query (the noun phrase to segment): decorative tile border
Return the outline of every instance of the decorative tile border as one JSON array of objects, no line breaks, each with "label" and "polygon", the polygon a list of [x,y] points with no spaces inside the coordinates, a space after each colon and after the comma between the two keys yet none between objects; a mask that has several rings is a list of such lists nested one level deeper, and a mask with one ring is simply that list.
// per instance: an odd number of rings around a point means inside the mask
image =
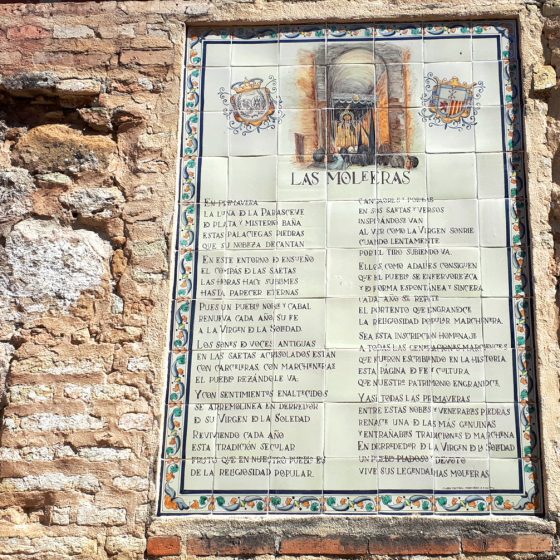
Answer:
[{"label": "decorative tile border", "polygon": [[[539,447],[532,331],[533,325],[529,285],[525,191],[522,150],[523,142],[517,41],[515,23],[506,21],[414,24],[398,24],[310,26],[285,26],[257,29],[196,30],[189,35],[187,42],[181,173],[179,218],[176,254],[177,272],[173,304],[164,436],[162,451],[160,514],[197,513],[304,513],[356,514],[435,513],[470,514],[539,513],[542,509],[540,484]],[[210,487],[207,492],[181,491],[184,481],[184,437],[189,386],[189,364],[192,339],[191,327],[196,293],[196,247],[199,193],[198,182],[201,133],[201,83],[204,61],[204,45],[211,42],[314,41],[351,38],[380,40],[422,38],[434,39],[445,37],[496,37],[499,47],[503,102],[503,119],[507,197],[511,197],[508,216],[511,263],[512,319],[515,329],[515,374],[521,444],[521,491],[516,494],[494,492],[465,494],[457,493],[380,493],[373,495],[344,495],[340,492],[327,492],[323,495],[275,493],[257,494],[214,493]]]}]

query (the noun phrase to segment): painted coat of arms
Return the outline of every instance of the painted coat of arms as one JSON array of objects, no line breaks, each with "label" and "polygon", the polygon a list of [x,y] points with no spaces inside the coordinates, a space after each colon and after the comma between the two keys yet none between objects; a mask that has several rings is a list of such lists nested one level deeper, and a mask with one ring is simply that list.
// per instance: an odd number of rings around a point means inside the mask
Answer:
[{"label": "painted coat of arms", "polygon": [[263,85],[264,80],[260,78],[245,79],[231,85],[231,92],[222,87],[218,93],[226,107],[224,114],[229,117],[229,127],[236,133],[240,132],[244,135],[248,133],[274,127],[282,118],[281,104],[280,100],[274,98],[277,90],[275,79],[271,76],[268,83]]},{"label": "painted coat of arms", "polygon": [[469,129],[476,124],[475,118],[480,104],[477,102],[484,88],[484,84],[480,82],[473,83],[461,82],[458,77],[440,79],[429,72],[425,79],[425,93],[423,99],[427,106],[423,108],[420,113],[424,121],[430,121],[429,126],[441,126],[458,129]]}]

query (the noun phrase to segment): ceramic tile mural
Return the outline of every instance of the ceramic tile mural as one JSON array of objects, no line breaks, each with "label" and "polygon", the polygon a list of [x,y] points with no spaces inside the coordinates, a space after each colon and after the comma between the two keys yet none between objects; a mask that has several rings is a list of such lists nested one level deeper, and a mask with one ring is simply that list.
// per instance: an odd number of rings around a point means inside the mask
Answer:
[{"label": "ceramic tile mural", "polygon": [[530,267],[527,235],[519,68],[515,22],[496,22],[307,26],[190,30],[187,43],[175,273],[161,466],[160,514],[470,514],[533,514],[542,511],[532,332]]}]

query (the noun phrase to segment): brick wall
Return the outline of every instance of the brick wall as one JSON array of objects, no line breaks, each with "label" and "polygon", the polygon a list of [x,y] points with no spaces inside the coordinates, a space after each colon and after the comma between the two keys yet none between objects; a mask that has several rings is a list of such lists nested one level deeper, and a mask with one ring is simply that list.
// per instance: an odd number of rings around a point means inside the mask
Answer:
[{"label": "brick wall", "polygon": [[[141,2],[15,3],[0,5],[0,326],[0,383],[4,387],[0,463],[0,558],[39,558],[130,559],[167,556],[332,556],[494,558],[557,558],[556,519],[559,508],[558,357],[558,313],[553,304],[560,274],[560,229],[558,156],[560,105],[554,70],[560,63],[560,5],[516,2],[395,2],[319,1],[179,2],[149,0]],[[411,518],[311,520],[295,519],[154,519],[169,288],[169,270],[175,190],[181,68],[186,24],[201,22],[323,21],[328,13],[343,21],[357,19],[480,17],[520,17],[526,44],[523,54],[528,115],[529,165],[536,261],[536,285],[543,298],[538,304],[541,384],[548,401],[543,409],[544,455],[548,486],[548,519],[478,520]]]}]

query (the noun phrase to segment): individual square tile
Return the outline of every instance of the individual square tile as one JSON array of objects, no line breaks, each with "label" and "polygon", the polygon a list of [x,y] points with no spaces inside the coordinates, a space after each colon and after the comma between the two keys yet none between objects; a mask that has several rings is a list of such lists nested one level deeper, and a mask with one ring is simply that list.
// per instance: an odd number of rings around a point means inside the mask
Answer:
[{"label": "individual square tile", "polygon": [[273,267],[274,261],[274,254],[269,250],[230,250],[225,252],[223,261],[224,281],[223,298],[228,299],[259,299],[270,300],[274,298],[275,294],[274,290],[275,278]]},{"label": "individual square tile", "polygon": [[196,204],[196,209],[198,222],[197,235],[197,247],[202,251],[209,251],[224,250],[226,247],[227,238],[226,234],[227,230],[227,204]]},{"label": "individual square tile", "polygon": [[[239,500],[247,495],[252,497],[254,501],[264,501],[268,494],[270,470],[270,463],[268,455],[260,455],[247,452],[240,452],[236,455],[230,455],[218,456],[214,471],[214,491],[217,502],[235,507],[246,500]],[[232,513],[226,509],[216,509],[214,513]],[[241,448],[248,444],[251,448],[255,443],[255,441],[237,445]],[[246,508],[251,510],[250,504],[246,504]]]},{"label": "individual square tile", "polygon": [[192,255],[192,267],[196,266],[199,273],[197,279],[195,296],[201,300],[219,300],[223,298],[226,292],[224,265],[224,252],[219,250],[214,251],[200,251],[194,254],[186,253],[182,268],[191,266],[191,262],[184,262]]},{"label": "individual square tile", "polygon": [[475,133],[473,128],[462,128],[448,127],[439,123],[434,126],[426,125],[426,151],[429,153],[463,153],[475,151]]},{"label": "individual square tile", "polygon": [[478,152],[476,156],[477,174],[478,198],[500,198],[509,196],[506,183],[507,179],[505,171],[505,159],[508,155],[500,152],[492,153],[488,153]]},{"label": "individual square tile", "polygon": [[277,209],[276,247],[280,249],[285,248],[324,248],[326,244],[326,213],[326,203],[321,201],[317,202],[277,202]]},{"label": "individual square tile", "polygon": [[437,38],[426,36],[424,38],[424,63],[450,62],[470,62],[472,59],[472,38],[466,34],[459,37],[447,38]]},{"label": "individual square tile", "polygon": [[325,37],[326,33],[324,27],[312,26],[291,26],[280,32],[279,57],[279,64],[283,66],[306,65],[322,65],[326,64],[326,42]]},{"label": "individual square tile", "polygon": [[478,109],[477,116],[477,122],[474,128],[476,147],[476,152],[498,152],[503,150],[510,149],[504,144],[503,131],[504,108],[500,106],[483,106]]},{"label": "individual square tile", "polygon": [[[359,302],[358,298],[327,298],[326,303],[326,348],[356,349],[360,347],[360,333],[361,329],[356,320],[359,312]],[[365,335],[373,341],[373,334]],[[371,325],[367,324],[369,334],[372,329]]]},{"label": "individual square tile", "polygon": [[[269,437],[271,424],[270,411],[263,413],[264,406],[259,402],[253,401],[237,407],[224,407],[224,410],[220,410],[217,424],[215,441],[216,457],[219,462],[226,464],[230,461],[222,461],[223,458],[229,458],[232,465],[237,457],[245,457],[248,464],[250,459],[254,460],[254,464],[263,463],[267,468],[269,456],[268,448],[270,441]],[[238,488],[264,488],[256,480],[244,485],[240,479]],[[265,476],[268,480],[268,472]],[[233,469],[230,474],[234,475]]]},{"label": "individual square tile", "polygon": [[435,246],[430,248],[429,256],[430,274],[430,294],[442,298],[480,298],[483,288],[484,277],[481,261],[481,249],[474,247]]},{"label": "individual square tile", "polygon": [[[258,129],[252,130],[249,133],[245,134],[237,128],[230,129],[228,139],[230,156],[270,156],[275,157],[278,152],[278,130],[276,125],[268,126],[261,126],[257,124]],[[260,123],[261,117],[257,117]]]},{"label": "individual square tile", "polygon": [[[188,353],[188,362],[186,365],[190,373],[188,387],[190,404],[204,404],[217,403],[219,400],[219,376],[211,372],[211,365],[220,366],[222,356],[219,351],[215,351],[200,350]],[[184,391],[187,388],[185,384]]]},{"label": "individual square tile", "polygon": [[[244,299],[240,298],[234,300],[222,299],[223,314],[220,326],[221,334],[221,347],[230,350],[249,350],[260,349],[264,350],[273,348],[274,332],[273,299]],[[257,365],[263,370],[267,370],[269,366],[263,365],[272,363],[270,359],[265,359],[264,364],[255,364],[255,370]],[[229,370],[235,370],[234,366],[228,365]],[[227,355],[222,359],[227,362]],[[231,354],[235,356],[235,351]],[[235,361],[235,357],[231,360]]]},{"label": "individual square tile", "polygon": [[[361,402],[364,398],[368,400],[377,396],[377,352],[370,352],[364,353],[356,350],[335,349],[327,353],[325,360],[325,401],[339,403],[354,403]],[[375,307],[372,314],[376,316],[377,311]],[[372,311],[367,308],[363,311]]]},{"label": "individual square tile", "polygon": [[[377,423],[376,406],[356,403],[325,403],[325,447],[324,451],[325,457],[351,457],[356,458],[362,455],[376,454],[377,432],[376,427]],[[347,437],[348,431],[361,432],[360,438],[351,438]],[[371,426],[367,430],[366,426]]]},{"label": "individual square tile", "polygon": [[215,406],[208,404],[192,404],[185,407],[184,427],[183,454],[189,459],[214,457],[216,453],[216,435],[218,416]]},{"label": "individual square tile", "polygon": [[488,430],[489,453],[491,458],[519,458],[523,455],[520,447],[517,433],[519,420],[518,416],[519,412],[517,403],[491,403],[487,405],[487,417],[489,421]]},{"label": "individual square tile", "polygon": [[[393,456],[387,455],[379,458],[378,463],[378,475],[379,493],[397,493],[405,491],[413,491],[418,500],[428,502],[424,508],[419,504],[420,511],[429,512],[432,508],[431,502],[433,498],[434,477],[433,460],[426,457],[416,459],[412,456],[408,457],[404,456]],[[409,510],[414,509],[414,504],[409,504],[413,507],[405,508]],[[387,505],[391,502],[387,500]]]},{"label": "individual square tile", "polygon": [[410,26],[407,33],[403,33],[406,29],[397,29],[390,24],[382,24],[383,30],[376,26],[376,34],[374,51],[377,62],[381,57],[387,61],[399,63],[423,63],[423,43],[420,29],[416,27]]},{"label": "individual square tile", "polygon": [[[356,170],[348,169],[352,160],[364,158],[363,154],[350,154],[347,149],[342,149],[341,153],[328,154],[327,159],[327,196],[328,200],[349,200],[370,199],[376,197],[376,187],[377,179],[376,167],[374,163],[368,164],[366,168],[360,169],[361,165]],[[373,157],[373,153],[369,155],[365,154],[366,159]]]},{"label": "individual square tile", "polygon": [[434,424],[441,427],[434,434],[434,457],[445,457],[452,456],[457,458],[482,459],[487,459],[489,451],[487,426],[488,422],[487,407],[483,402],[475,404],[447,404],[441,405],[437,404],[433,406]]},{"label": "individual square tile", "polygon": [[[326,241],[328,247],[339,248],[351,248],[375,246],[377,237],[377,214],[378,210],[376,200],[372,198],[365,199],[344,201],[340,200],[327,202],[327,224]],[[344,227],[340,228],[341,223]]]},{"label": "individual square tile", "polygon": [[[396,251],[387,251],[388,255],[405,257],[408,253],[402,251],[402,247],[422,247],[428,243],[428,206],[427,199],[423,197],[396,197],[392,198],[377,199],[377,242],[380,247],[391,247]],[[420,255],[420,252],[414,251],[411,255]]]},{"label": "individual square tile", "polygon": [[397,154],[383,153],[378,152],[376,157],[377,161],[377,172],[376,176],[377,182],[377,198],[400,199],[404,200],[421,199],[425,199],[427,191],[426,180],[426,155],[422,153]]},{"label": "individual square tile", "polygon": [[230,88],[232,83],[231,78],[231,69],[228,65],[224,67],[207,67],[204,71],[204,89],[201,102],[201,111],[210,112],[221,112],[229,104]]},{"label": "individual square tile", "polygon": [[[305,356],[305,362],[302,362],[302,357],[297,353],[284,350],[291,346],[286,344],[274,351],[274,363],[273,402],[323,402],[326,397],[325,383],[326,353],[323,349],[314,350]],[[320,325],[321,330],[325,330],[324,321]],[[324,343],[319,346],[324,346]]]},{"label": "individual square tile", "polygon": [[327,66],[318,63],[318,64],[279,66],[279,96],[282,102],[282,106],[285,111],[296,109],[308,111],[321,109],[327,106]]},{"label": "individual square tile", "polygon": [[459,393],[461,402],[472,403],[485,402],[486,388],[484,350],[481,348],[468,351],[462,350],[435,352],[431,354],[431,371],[432,393],[433,403],[442,404],[449,402],[455,402]]},{"label": "individual square tile", "polygon": [[202,122],[201,124],[204,128],[204,133],[202,136],[202,143],[199,154],[200,156],[209,157],[227,157],[229,154],[229,140],[228,117],[222,112],[205,112],[202,117]]},{"label": "individual square tile", "polygon": [[378,257],[377,291],[386,296],[420,296],[429,294],[430,290],[429,278],[426,272],[428,268],[428,253],[424,248],[408,247],[388,247],[384,246],[377,249]]},{"label": "individual square tile", "polygon": [[490,489],[493,494],[508,492],[519,492],[521,488],[522,478],[524,463],[522,459],[512,458],[489,458],[490,482]]},{"label": "individual square tile", "polygon": [[275,277],[274,284],[274,291],[276,299],[293,298],[320,298],[326,296],[326,251],[322,249],[311,249],[307,250],[294,249],[290,250],[277,250],[275,254],[275,266],[271,269]]},{"label": "individual square tile", "polygon": [[354,39],[345,37],[338,38],[333,36],[328,36],[326,46],[327,60],[327,64],[334,66],[360,65],[367,66],[373,66],[374,60],[374,47],[373,38],[358,38]]},{"label": "individual square tile", "polygon": [[[377,315],[378,327],[378,333],[377,337],[379,344],[388,345],[395,351],[404,352],[413,348],[418,350],[430,348],[431,340],[431,304],[423,297],[419,296],[413,297],[414,301],[410,301],[407,296],[396,297],[385,293],[379,298]],[[382,291],[379,286],[378,291]]]},{"label": "individual square tile", "polygon": [[476,247],[479,243],[479,208],[477,199],[454,199],[450,200],[436,200],[428,203],[428,218],[429,244],[438,247]]},{"label": "individual square tile", "polygon": [[278,36],[274,37],[262,37],[255,40],[239,41],[234,37],[232,44],[232,51],[231,62],[232,66],[245,67],[251,67],[274,66],[279,64],[279,49]]},{"label": "individual square tile", "polygon": [[430,317],[432,322],[431,329],[432,347],[435,352],[470,350],[482,347],[483,343],[482,318],[481,299],[473,297],[451,298],[442,298],[432,304]]},{"label": "individual square tile", "polygon": [[326,120],[324,111],[309,109],[285,109],[284,116],[278,125],[278,153],[281,155],[295,155],[300,156],[318,154],[320,150],[324,150],[325,146]]},{"label": "individual square tile", "polygon": [[473,61],[493,61],[501,59],[500,41],[499,36],[477,36],[475,31],[473,38]]},{"label": "individual square tile", "polygon": [[279,402],[273,403],[271,413],[272,418],[271,427],[272,434],[283,433],[285,438],[271,439],[270,446],[271,457],[307,457],[314,460],[323,456],[323,428],[325,420],[324,404],[311,402],[286,403]]},{"label": "individual square tile", "polygon": [[508,234],[508,214],[510,211],[510,201],[507,199],[484,199],[478,201],[479,215],[480,243],[481,247],[506,247],[509,243]]},{"label": "individual square tile", "polygon": [[516,364],[516,352],[512,349],[503,349],[490,347],[485,343],[484,355],[485,363],[486,397],[486,403],[511,402],[515,400],[515,376],[517,375]]},{"label": "individual square tile", "polygon": [[200,168],[199,180],[200,196],[200,203],[224,202],[228,200],[228,184],[229,180],[228,161],[228,157],[203,157],[198,160]]},{"label": "individual square tile", "polygon": [[480,252],[480,267],[482,287],[482,297],[510,297],[511,293],[510,283],[511,284],[509,271],[510,265],[511,253],[509,249],[505,248],[499,248],[481,247]]},{"label": "individual square tile", "polygon": [[501,78],[502,68],[502,63],[495,61],[475,61],[473,64],[473,71],[472,78],[473,82],[482,84],[484,89],[482,91],[478,101],[483,106],[497,106],[505,104],[505,100],[502,96]]},{"label": "individual square tile", "polygon": [[319,201],[326,200],[327,196],[327,173],[326,154],[322,154],[315,155],[291,156],[278,156],[277,160],[278,164],[278,189],[277,196],[279,201]]},{"label": "individual square tile", "polygon": [[[423,63],[401,62],[377,62],[375,66],[376,88],[376,108],[383,108],[392,107],[397,108],[408,108],[421,107],[423,103],[425,81]],[[389,60],[395,59],[394,49],[395,45],[391,42],[387,47]],[[382,48],[379,44],[377,50]]]},{"label": "individual square tile", "polygon": [[472,199],[477,197],[476,159],[473,153],[439,153],[426,155],[427,163],[427,195],[436,199],[450,200],[453,199]]},{"label": "individual square tile", "polygon": [[377,272],[378,262],[374,250],[362,249],[348,249],[335,248],[327,250],[327,297],[357,297],[361,295],[372,295],[376,293],[376,286],[379,276]]},{"label": "individual square tile", "polygon": [[205,46],[204,65],[207,67],[220,67],[229,66],[231,62],[231,50],[232,52],[231,38],[228,31],[224,31],[220,36],[214,37],[208,34],[205,38]]},{"label": "individual square tile", "polygon": [[514,334],[510,325],[512,324],[513,304],[512,300],[508,297],[486,297],[482,299],[483,319],[483,326],[485,347],[495,349],[506,349],[511,348],[515,345]]},{"label": "individual square tile", "polygon": [[229,157],[229,198],[235,200],[245,200],[276,201],[277,166],[277,160],[276,156],[256,156],[252,157]]},{"label": "individual square tile", "polygon": [[270,489],[272,493],[296,491],[320,495],[323,488],[323,463],[316,460],[316,458],[302,457],[272,457],[271,462]]},{"label": "individual square tile", "polygon": [[[325,348],[325,325],[326,307],[324,299],[307,299],[303,298],[293,299],[287,298],[275,301],[274,326],[274,348],[291,348],[300,347],[305,343],[309,343],[314,348]],[[320,387],[321,391],[323,385],[321,381]]]},{"label": "individual square tile", "polygon": [[225,248],[229,250],[242,250],[253,249],[257,250],[274,249],[276,242],[277,209],[276,202],[259,201],[248,207],[243,199],[236,201],[230,201],[227,207],[227,214],[225,238]]},{"label": "individual square tile", "polygon": [[[377,460],[368,457],[363,459],[354,457],[326,457],[324,465],[324,478],[325,494],[328,490],[333,493],[345,492],[349,493],[358,492],[362,494],[375,495],[377,492],[378,479],[377,474]],[[364,513],[370,511],[374,511],[372,507],[371,509],[366,509]]]},{"label": "individual square tile", "polygon": [[488,458],[454,457],[436,457],[434,461],[435,479],[435,493],[459,490],[476,494],[488,495],[490,491],[490,471]]},{"label": "individual square tile", "polygon": [[[211,326],[213,321],[221,321],[223,314],[223,305],[220,299],[199,299],[185,302],[183,302],[175,309],[175,316],[182,315],[186,315],[191,312],[190,318],[176,319],[183,322],[175,331],[174,349],[178,350],[201,351],[214,351],[220,349],[221,334],[216,326]],[[178,334],[183,329],[183,338],[186,343],[183,347],[179,345],[179,341],[182,337]]]}]

